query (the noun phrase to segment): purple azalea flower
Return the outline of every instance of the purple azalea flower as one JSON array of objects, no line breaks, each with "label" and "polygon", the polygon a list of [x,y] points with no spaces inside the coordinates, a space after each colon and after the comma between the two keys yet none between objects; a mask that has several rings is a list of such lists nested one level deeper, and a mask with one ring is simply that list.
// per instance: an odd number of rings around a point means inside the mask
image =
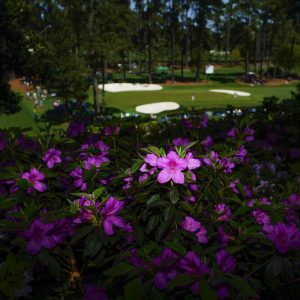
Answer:
[{"label": "purple azalea flower", "polygon": [[[190,251],[179,261],[178,266],[178,268],[184,272],[199,277],[201,277],[205,275],[210,273],[210,269],[208,265],[203,263],[195,252],[191,251]],[[191,291],[195,294],[199,294],[200,291],[199,286],[199,280],[196,280],[190,287]]]},{"label": "purple azalea flower", "polygon": [[109,136],[115,134],[113,135],[118,135],[120,132],[120,126],[115,126],[117,127],[106,127],[104,130],[104,132],[105,136]]},{"label": "purple azalea flower", "polygon": [[223,203],[215,205],[215,210],[219,216],[218,215],[218,220],[221,221],[230,221],[232,217],[231,211],[229,207],[226,204]]},{"label": "purple azalea flower", "polygon": [[196,169],[200,167],[201,165],[201,161],[198,159],[193,158],[193,154],[191,152],[187,153],[187,154],[184,159],[186,160],[187,164],[187,168],[190,170]]},{"label": "purple azalea flower", "polygon": [[254,138],[255,130],[254,130],[250,128],[246,128],[244,131],[245,141],[252,142],[250,141],[254,141]]},{"label": "purple azalea flower", "polygon": [[221,160],[219,160],[219,164],[224,168],[224,173],[230,174],[231,173],[233,168],[235,167],[235,163],[233,163],[230,159],[225,157]]},{"label": "purple azalea flower", "polygon": [[187,168],[187,163],[185,159],[180,158],[176,152],[172,151],[171,151],[166,155],[168,156],[162,157],[157,159],[157,167],[164,170],[160,171],[157,178],[158,182],[162,184],[167,182],[171,180],[175,183],[182,184],[184,184],[184,175],[182,171]]},{"label": "purple azalea flower", "polygon": [[221,284],[216,287],[217,291],[216,290],[217,298],[221,300],[223,299],[226,299],[229,295],[229,290],[227,285],[225,284]]},{"label": "purple azalea flower", "polygon": [[208,119],[207,115],[203,115],[203,118],[200,122],[201,127],[203,128],[207,128],[208,126]]},{"label": "purple azalea flower", "polygon": [[224,228],[224,226],[220,226],[218,229],[218,233],[220,242],[221,243],[221,247],[226,247],[231,238],[226,232]]},{"label": "purple azalea flower", "polygon": [[148,174],[144,174],[140,176],[139,177],[139,183],[143,183],[145,181],[149,178],[149,175]]},{"label": "purple azalea flower", "polygon": [[264,197],[263,197],[259,199],[261,204],[268,205],[272,205],[272,201],[271,203],[268,198]]},{"label": "purple azalea flower", "polygon": [[156,167],[157,165],[157,161],[158,157],[156,155],[152,154],[147,154],[144,159],[144,161],[148,164],[153,167]]},{"label": "purple azalea flower", "polygon": [[217,263],[220,268],[224,273],[231,272],[235,269],[236,261],[237,260],[224,249],[222,249],[216,253],[216,259]]},{"label": "purple azalea flower", "polygon": [[265,212],[259,209],[256,209],[252,211],[252,215],[255,219],[258,224],[262,225],[267,224],[271,224],[271,221],[269,215]]},{"label": "purple azalea flower", "polygon": [[138,249],[131,249],[130,252],[130,256],[128,260],[129,260],[130,264],[134,266],[135,267],[139,267],[144,268],[146,267],[145,263],[142,259],[138,257],[137,250]]},{"label": "purple azalea flower", "polygon": [[118,216],[118,214],[122,209],[125,203],[124,201],[119,201],[114,198],[111,195],[101,210],[101,214],[103,219],[103,227],[106,234],[110,236],[114,234],[114,226],[118,227],[122,229],[126,232],[130,233],[132,232],[132,228],[130,224],[126,223],[122,217]]},{"label": "purple azalea flower", "polygon": [[300,207],[300,195],[296,194],[291,194],[288,198],[287,204],[288,202],[288,204],[296,209],[299,209]]},{"label": "purple azalea flower", "polygon": [[90,284],[85,286],[85,291],[84,295],[83,300],[108,300],[108,298],[105,293],[103,289],[103,288],[95,286],[95,285]]},{"label": "purple azalea flower", "polygon": [[71,122],[67,130],[67,136],[72,137],[78,137],[82,135],[85,131],[86,130],[86,126],[82,123]]},{"label": "purple azalea flower", "polygon": [[229,187],[234,193],[239,194],[239,190],[237,189],[237,185],[240,184],[240,180],[238,179],[235,180],[231,182],[230,181]]},{"label": "purple azalea flower", "polygon": [[154,258],[152,262],[154,266],[158,268],[158,270],[155,275],[154,278],[154,284],[157,289],[166,289],[169,281],[170,281],[175,278],[178,273],[176,266],[176,264],[178,260],[178,255],[170,249],[168,248],[164,248],[164,249],[160,256]]},{"label": "purple azalea flower", "polygon": [[77,218],[75,218],[73,222],[77,224],[80,224],[84,222],[89,221],[93,219],[94,215],[93,211],[84,207],[94,207],[97,209],[99,208],[100,204],[101,203],[96,203],[93,201],[86,198],[86,196],[82,196],[81,198],[74,201],[74,204],[78,206],[79,206],[80,209],[79,214]]},{"label": "purple azalea flower", "polygon": [[193,129],[193,122],[190,120],[185,120],[185,119],[181,121],[183,126],[187,129],[191,129],[189,130]]},{"label": "purple azalea flower", "polygon": [[54,224],[48,223],[44,223],[39,219],[35,219],[27,230],[23,232],[23,235],[25,239],[29,240],[29,242],[27,246],[28,252],[31,255],[35,255],[43,248],[49,249],[53,249],[56,245],[56,242],[54,238],[51,234],[49,234],[53,229],[54,228]]},{"label": "purple azalea flower", "polygon": [[251,198],[252,196],[252,190],[251,189],[248,185],[244,185],[243,187],[245,194],[245,195],[247,198]]},{"label": "purple azalea flower", "polygon": [[47,162],[47,167],[51,169],[55,164],[63,162],[62,161],[60,155],[61,155],[61,151],[57,150],[53,148],[52,148],[50,149],[49,149],[47,153],[46,153],[42,159],[46,164]]},{"label": "purple azalea flower", "polygon": [[268,231],[266,235],[274,244],[279,252],[283,254],[287,252],[291,249],[300,249],[300,233],[297,228],[295,224],[287,225],[281,222],[271,227],[265,228],[262,230],[266,231]]},{"label": "purple azalea flower", "polygon": [[246,151],[245,146],[241,146],[237,152],[235,154],[235,158],[241,161],[241,162],[245,160],[245,158],[247,155],[247,149]]},{"label": "purple azalea flower", "polygon": [[185,147],[189,145],[190,143],[190,141],[186,138],[178,137],[180,138],[176,138],[172,140],[173,145],[177,147],[183,146]]},{"label": "purple azalea flower", "polygon": [[228,137],[235,138],[237,134],[237,129],[235,128],[233,128],[229,130],[227,134]]},{"label": "purple azalea flower", "polygon": [[70,176],[75,178],[73,185],[77,188],[81,188],[81,191],[83,191],[85,190],[87,185],[83,180],[83,170],[79,167],[78,167],[71,171]]},{"label": "purple azalea flower", "polygon": [[45,177],[43,173],[38,170],[34,168],[33,168],[28,172],[23,173],[22,178],[28,181],[28,183],[32,185],[35,190],[39,192],[43,192],[46,190],[46,186],[44,183],[40,182],[45,179]]},{"label": "purple azalea flower", "polygon": [[94,156],[90,157],[88,157],[84,162],[84,167],[86,170],[90,170],[92,167],[99,168],[102,164],[103,162],[101,158]]},{"label": "purple azalea flower", "polygon": [[[125,190],[129,189],[132,185],[133,178],[134,177],[130,176],[123,179],[123,181],[127,183],[121,188],[124,190]],[[146,173],[145,175],[147,175]]]},{"label": "purple azalea flower", "polygon": [[202,147],[203,146],[206,151],[211,147],[214,143],[213,139],[209,136],[207,136],[201,143]]},{"label": "purple azalea flower", "polygon": [[183,229],[192,233],[194,233],[197,238],[198,242],[202,244],[206,244],[208,241],[208,239],[206,235],[207,234],[207,230],[202,226],[200,222],[196,221],[196,220],[189,216],[186,216],[183,221],[182,220],[181,226]]}]

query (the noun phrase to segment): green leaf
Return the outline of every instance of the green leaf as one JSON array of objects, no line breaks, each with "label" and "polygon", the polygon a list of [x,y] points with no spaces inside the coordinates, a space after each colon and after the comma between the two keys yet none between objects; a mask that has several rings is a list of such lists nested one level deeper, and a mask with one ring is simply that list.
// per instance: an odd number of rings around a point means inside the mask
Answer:
[{"label": "green leaf", "polygon": [[158,215],[155,215],[151,216],[148,222],[146,232],[147,230],[147,233],[151,232],[158,224],[159,223],[159,219],[160,219]]},{"label": "green leaf", "polygon": [[15,204],[16,203],[14,199],[2,199],[4,200],[0,200],[0,210],[4,210],[12,208]]},{"label": "green leaf", "polygon": [[198,143],[198,141],[194,141],[190,143],[183,149],[186,150],[187,150],[192,147],[196,144]]},{"label": "green leaf", "polygon": [[252,208],[250,207],[246,207],[246,206],[244,207],[240,207],[236,210],[234,211],[233,215],[236,216],[240,216],[250,212],[251,210],[252,212]]},{"label": "green leaf", "polygon": [[104,275],[115,277],[116,276],[121,276],[126,274],[129,273],[132,269],[131,265],[123,263],[120,263],[110,268],[103,272]]},{"label": "green leaf", "polygon": [[95,200],[104,192],[105,188],[106,187],[101,187],[93,191],[94,198]]},{"label": "green leaf", "polygon": [[180,202],[180,206],[191,214],[193,215],[194,214],[194,210],[193,206],[189,203],[185,202],[181,201],[183,202]]},{"label": "green leaf", "polygon": [[166,209],[165,207],[164,214],[164,218],[166,221],[170,220],[173,216],[175,212],[175,208],[174,205],[172,205],[168,206]]},{"label": "green leaf", "polygon": [[256,292],[253,289],[249,284],[249,283],[242,278],[236,275],[232,275],[231,273],[230,277],[232,278],[228,279],[228,280],[231,286],[242,293],[242,294],[250,297],[254,297],[256,296]]},{"label": "green leaf", "polygon": [[188,274],[178,274],[173,280],[169,282],[168,286],[171,290],[172,289],[176,287],[184,286],[188,285],[192,283],[196,280],[195,277]]},{"label": "green leaf", "polygon": [[204,300],[217,300],[217,299],[216,295],[214,291],[206,281],[202,281],[201,279],[200,284],[200,291],[201,299]]},{"label": "green leaf", "polygon": [[134,237],[137,243],[141,246],[142,246],[144,239],[144,233],[142,229],[138,226],[137,225],[134,231]]},{"label": "green leaf", "polygon": [[283,268],[283,261],[282,257],[278,256],[276,257],[275,257],[271,260],[270,265],[271,263],[271,268],[272,272],[275,277],[279,275],[281,272]]},{"label": "green leaf", "polygon": [[160,149],[154,146],[151,146],[147,148],[151,151],[149,152],[151,152],[155,154],[155,155],[159,157],[160,155]]},{"label": "green leaf", "polygon": [[179,200],[179,193],[176,187],[172,187],[169,194],[170,199],[173,204],[176,204]]},{"label": "green leaf", "polygon": [[156,241],[160,241],[166,232],[170,225],[170,221],[164,221],[166,222],[162,222],[159,227],[158,227],[156,231],[155,236]]},{"label": "green leaf", "polygon": [[49,254],[47,250],[44,249],[38,254],[38,258],[41,263],[47,266],[48,266],[50,259],[50,258]]},{"label": "green leaf", "polygon": [[158,194],[156,194],[152,196],[151,197],[147,202],[147,207],[149,207],[155,204],[160,200],[160,195]]},{"label": "green leaf", "polygon": [[22,179],[22,178],[18,180],[18,184],[21,190],[27,190],[28,188],[28,181],[24,179]]},{"label": "green leaf", "polygon": [[178,242],[163,241],[166,246],[167,247],[182,255],[184,255],[186,253],[186,249]]},{"label": "green leaf", "polygon": [[136,172],[140,167],[143,163],[145,161],[141,160],[137,160],[132,166],[130,169],[131,173],[132,174]]},{"label": "green leaf", "polygon": [[8,297],[13,297],[14,293],[14,289],[13,288],[7,280],[4,280],[0,282],[0,290],[2,293]]},{"label": "green leaf", "polygon": [[141,280],[138,277],[137,279],[130,281],[125,287],[125,300],[139,300],[143,299],[143,288]]},{"label": "green leaf", "polygon": [[85,237],[93,228],[93,226],[92,225],[88,225],[86,226],[80,227],[76,232],[71,241],[71,244],[73,244]]}]

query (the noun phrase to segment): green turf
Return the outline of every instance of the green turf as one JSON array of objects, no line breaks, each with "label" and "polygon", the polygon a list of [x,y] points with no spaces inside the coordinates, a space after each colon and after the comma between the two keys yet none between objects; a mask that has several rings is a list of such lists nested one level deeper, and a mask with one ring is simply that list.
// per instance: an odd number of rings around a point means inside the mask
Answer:
[{"label": "green turf", "polygon": [[[235,83],[235,78],[243,74],[243,69],[238,66],[229,68],[217,68],[215,73],[209,77],[210,83],[206,85],[185,85],[181,86],[175,85],[164,86],[163,90],[159,91],[126,92],[116,93],[106,93],[106,102],[108,107],[112,107],[124,112],[134,112],[137,105],[139,105],[153,102],[170,101],[178,102],[183,107],[190,107],[192,106],[208,110],[213,109],[222,109],[229,105],[237,107],[254,106],[259,104],[264,97],[272,96],[276,96],[281,99],[289,98],[291,91],[296,89],[296,84],[285,86],[272,87],[260,86],[251,87],[248,85],[244,85]],[[33,100],[26,100],[24,96],[21,103],[22,111],[16,114],[10,116],[0,115],[0,128],[15,126],[26,127],[32,127],[36,130],[39,125],[34,121],[33,106]],[[231,95],[218,93],[209,92],[210,89],[232,89],[251,93],[250,97],[239,97],[235,98]],[[148,79],[146,74],[138,75],[132,74],[128,74],[127,78],[129,82],[142,82]],[[52,108],[54,99],[47,99],[43,108],[39,108],[38,115],[42,114],[47,108]],[[194,80],[195,74],[192,70],[184,70],[185,80],[190,81]],[[88,96],[88,101],[93,103],[92,92],[90,88]],[[180,70],[175,70],[176,80],[180,78]],[[114,73],[114,79],[120,80],[120,73]],[[196,97],[195,101],[190,101],[193,93]],[[206,75],[202,75],[202,79],[207,79]]]},{"label": "green turf", "polygon": [[[39,125],[35,122],[34,113],[34,101],[32,100],[28,100],[23,94],[22,100],[20,105],[21,107],[21,111],[15,114],[11,115],[0,115],[0,128],[17,127],[21,127],[23,128],[28,127],[32,127],[33,129],[37,129]],[[38,107],[37,115],[39,116],[48,109],[53,107],[53,101],[55,101],[51,99],[47,99],[44,103],[44,105],[42,108]]]},{"label": "green turf", "polygon": [[[126,92],[116,93],[106,93],[106,102],[107,106],[117,108],[125,112],[133,112],[136,106],[138,105],[155,102],[168,101],[174,101],[185,107],[189,107],[191,106],[208,109],[220,108],[224,108],[228,105],[232,105],[236,107],[254,106],[259,104],[264,97],[272,96],[274,95],[281,99],[288,98],[292,90],[295,90],[295,85],[272,87],[265,87],[257,86],[253,87],[232,83],[220,84],[222,83],[213,83],[206,85],[172,86],[164,86],[163,90],[159,91]],[[209,92],[210,89],[232,89],[251,93],[251,96],[247,97],[239,97],[235,98],[231,95],[218,93]],[[93,102],[92,94],[89,92],[89,101]],[[195,94],[196,98],[195,101],[191,101],[192,94]]]}]

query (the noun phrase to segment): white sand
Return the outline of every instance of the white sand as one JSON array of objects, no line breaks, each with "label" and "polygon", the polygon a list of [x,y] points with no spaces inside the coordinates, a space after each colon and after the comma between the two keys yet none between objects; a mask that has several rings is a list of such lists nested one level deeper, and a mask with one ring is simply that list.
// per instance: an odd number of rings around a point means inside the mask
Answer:
[{"label": "white sand", "polygon": [[[161,90],[162,88],[162,86],[157,84],[142,84],[138,83],[136,84],[130,83],[110,83],[104,85],[104,90],[108,92],[119,92],[138,91],[154,91]],[[97,86],[101,89],[102,89],[102,85]]]},{"label": "white sand", "polygon": [[140,113],[151,114],[155,114],[160,113],[164,111],[175,110],[179,108],[180,107],[178,103],[174,102],[159,102],[157,103],[153,103],[142,105],[136,107],[136,111]]},{"label": "white sand", "polygon": [[210,92],[225,93],[237,96],[250,96],[251,94],[247,92],[238,91],[232,90],[227,90],[217,89],[214,89],[210,90]]}]

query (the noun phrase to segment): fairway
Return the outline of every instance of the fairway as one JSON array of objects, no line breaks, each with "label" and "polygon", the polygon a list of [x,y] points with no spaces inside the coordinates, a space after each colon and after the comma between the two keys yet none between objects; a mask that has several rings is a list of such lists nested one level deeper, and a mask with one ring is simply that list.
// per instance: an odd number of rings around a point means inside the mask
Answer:
[{"label": "fairway", "polygon": [[[271,87],[261,86],[252,87],[238,84],[228,84],[213,83],[205,85],[183,85],[181,86],[163,85],[163,90],[157,91],[153,91],[112,93],[106,92],[106,103],[108,107],[113,107],[125,112],[134,112],[136,106],[144,104],[156,102],[173,101],[178,103],[182,106],[187,108],[192,106],[204,109],[226,108],[227,105],[232,105],[236,107],[255,106],[260,104],[264,97],[276,96],[281,99],[288,98],[290,95],[291,91],[295,90],[295,85]],[[210,92],[209,89],[225,89],[236,90],[251,93],[251,96],[247,97],[235,97],[231,95]],[[195,94],[195,101],[191,101],[192,95]],[[89,100],[92,104],[93,99],[90,94]]]},{"label": "fairway", "polygon": [[[116,93],[106,93],[106,101],[107,107],[112,107],[118,109],[122,112],[135,112],[135,107],[139,105],[156,102],[177,102],[182,108],[195,107],[206,110],[215,109],[224,109],[228,105],[232,105],[236,107],[249,107],[259,105],[264,97],[276,96],[281,99],[288,98],[292,90],[296,90],[296,84],[273,87],[267,86],[257,86],[253,87],[232,83],[225,84],[213,82],[206,85],[197,84],[187,85],[163,85],[163,90],[157,91],[124,92]],[[12,126],[21,127],[32,127],[37,130],[38,124],[34,121],[33,108],[33,102],[30,100],[26,100],[24,96],[21,104],[22,110],[18,113],[10,116],[4,115],[0,115],[0,128],[4,128]],[[231,95],[220,93],[215,93],[208,91],[211,89],[222,89],[237,90],[252,93],[249,97],[235,97]],[[39,115],[49,108],[52,108],[54,99],[47,99],[43,108],[40,108],[38,112]],[[88,102],[93,102],[92,94],[90,88]],[[195,101],[191,100],[193,93],[195,96]],[[99,92],[101,96],[101,90]]]}]

